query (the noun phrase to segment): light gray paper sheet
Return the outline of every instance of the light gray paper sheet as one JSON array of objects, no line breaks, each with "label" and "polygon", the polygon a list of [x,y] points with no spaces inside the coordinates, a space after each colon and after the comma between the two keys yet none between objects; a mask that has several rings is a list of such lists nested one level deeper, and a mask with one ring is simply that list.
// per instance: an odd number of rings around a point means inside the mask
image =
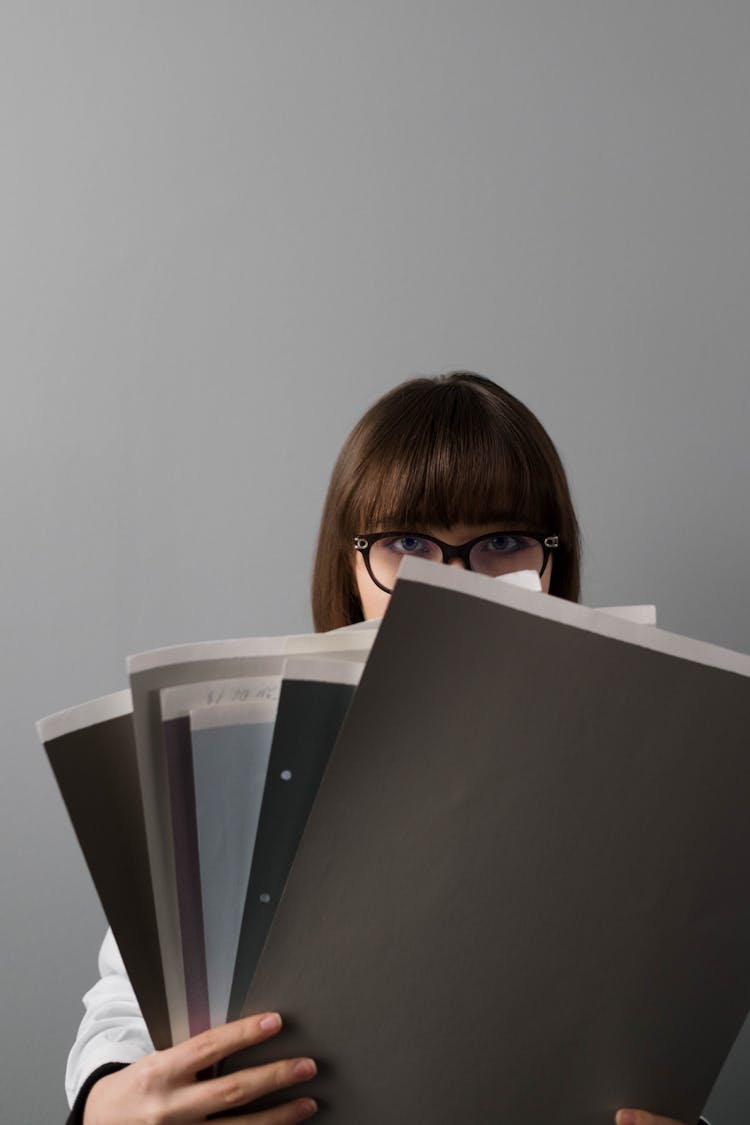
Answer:
[{"label": "light gray paper sheet", "polygon": [[[215,796],[225,783],[224,762],[204,768],[196,778],[192,737],[194,723],[208,727],[223,726],[230,712],[237,715],[235,722],[246,721],[260,709],[272,728],[281,679],[279,674],[183,684],[159,691],[162,716],[174,844],[174,852],[189,1028],[191,1034],[226,1020],[226,999],[210,999],[219,979],[232,976],[237,939],[228,961],[226,947],[216,956],[216,935],[225,931],[227,911],[240,912],[247,881],[246,871],[239,890],[240,906],[221,893],[227,871],[218,864],[218,852],[245,839],[248,827],[245,809],[234,806],[237,816],[231,823],[224,819],[214,824],[210,819],[210,812],[218,809]],[[206,909],[206,888],[211,888],[212,902]],[[249,865],[249,856],[243,856],[242,862]],[[232,865],[230,854],[224,858]]]},{"label": "light gray paper sheet", "polygon": [[319,1078],[301,1088],[318,1097],[333,1125],[505,1121],[527,1125],[609,1125],[618,1105],[638,1105],[685,1122],[695,1121],[750,1006],[750,765],[746,726],[750,705],[750,658],[460,571],[407,560],[316,799],[245,1006],[246,1013],[277,1008],[288,1022],[279,1037],[252,1052],[252,1062],[302,1053],[320,1060]]},{"label": "light gray paper sheet", "polygon": [[207,967],[212,1027],[226,1022],[243,911],[273,734],[276,703],[266,702],[253,705],[231,705],[193,711],[190,716]]},{"label": "light gray paper sheet", "polygon": [[159,691],[180,685],[260,675],[280,675],[287,655],[310,653],[332,658],[342,657],[365,660],[375,632],[372,628],[331,633],[269,638],[256,638],[178,646],[135,655],[127,659],[133,702],[133,717],[151,878],[153,886],[162,965],[173,1043],[183,1041],[190,1033],[168,782]]}]

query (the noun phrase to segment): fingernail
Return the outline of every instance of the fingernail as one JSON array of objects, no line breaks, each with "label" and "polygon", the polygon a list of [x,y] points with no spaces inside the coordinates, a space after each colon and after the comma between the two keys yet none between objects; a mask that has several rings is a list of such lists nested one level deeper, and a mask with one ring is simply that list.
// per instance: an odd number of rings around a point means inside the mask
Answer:
[{"label": "fingernail", "polygon": [[281,1016],[277,1013],[272,1013],[263,1017],[260,1021],[259,1026],[264,1030],[269,1030],[278,1029],[281,1025]]},{"label": "fingernail", "polygon": [[616,1125],[637,1125],[637,1116],[635,1112],[631,1110],[624,1109],[617,1112],[616,1117]]},{"label": "fingernail", "polygon": [[313,1059],[305,1058],[297,1061],[294,1066],[294,1074],[299,1077],[311,1077],[317,1073],[317,1066]]},{"label": "fingernail", "polygon": [[305,1099],[297,1103],[298,1120],[304,1120],[310,1117],[316,1113],[318,1109],[317,1103],[312,1099]]}]

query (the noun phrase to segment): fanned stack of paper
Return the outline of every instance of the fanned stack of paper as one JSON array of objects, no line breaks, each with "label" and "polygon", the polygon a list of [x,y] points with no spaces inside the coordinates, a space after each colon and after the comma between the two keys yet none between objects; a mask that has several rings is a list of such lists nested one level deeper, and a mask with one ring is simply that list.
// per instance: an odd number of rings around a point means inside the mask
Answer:
[{"label": "fanned stack of paper", "polygon": [[238,1015],[323,771],[376,631],[364,627],[323,634],[199,643],[148,652],[128,659],[131,689],[44,718],[37,727],[156,1047],[167,1046]]},{"label": "fanned stack of paper", "polygon": [[750,657],[658,630],[645,607],[595,610],[454,568],[406,560],[383,624],[322,635],[184,646],[130,658],[128,692],[43,720],[38,729],[157,1046],[240,1014],[278,1008],[287,1019],[280,1037],[228,1062],[229,1068],[299,1053],[326,1064],[309,1089],[340,1125],[474,1121],[605,1125],[619,1105],[640,1105],[682,1121],[695,1121],[750,1006],[750,754]]}]

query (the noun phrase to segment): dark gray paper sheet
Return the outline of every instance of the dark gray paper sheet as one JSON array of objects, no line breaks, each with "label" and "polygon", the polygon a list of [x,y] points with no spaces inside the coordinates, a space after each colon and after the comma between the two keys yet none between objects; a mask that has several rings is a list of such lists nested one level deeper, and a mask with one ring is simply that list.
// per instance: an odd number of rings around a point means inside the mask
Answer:
[{"label": "dark gray paper sheet", "polygon": [[239,1015],[324,771],[360,675],[361,665],[335,661],[308,661],[289,659],[282,682],[249,879],[247,883],[229,1010],[230,1019]]},{"label": "dark gray paper sheet", "polygon": [[479,575],[407,561],[325,774],[245,1005],[246,1013],[278,1008],[289,1022],[278,1038],[252,1052],[252,1062],[306,1053],[321,1061],[321,1074],[304,1088],[326,1104],[331,1125],[505,1121],[527,1125],[608,1125],[617,1106],[635,1104],[688,1123],[696,1120],[750,1005],[750,766],[746,731],[750,703],[750,658],[522,590],[504,589]]},{"label": "dark gray paper sheet", "polygon": [[97,892],[123,958],[155,1048],[169,1047],[171,1039],[148,859],[129,692],[124,691],[40,721],[37,727]]}]

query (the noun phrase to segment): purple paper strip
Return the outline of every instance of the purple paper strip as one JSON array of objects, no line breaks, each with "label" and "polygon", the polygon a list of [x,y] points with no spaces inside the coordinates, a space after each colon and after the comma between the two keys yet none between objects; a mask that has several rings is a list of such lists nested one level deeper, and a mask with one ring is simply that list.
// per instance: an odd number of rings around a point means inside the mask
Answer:
[{"label": "purple paper strip", "polygon": [[209,1001],[201,889],[194,781],[189,716],[168,720],[163,723],[165,752],[175,854],[176,878],[190,1035],[196,1035],[210,1026]]}]

